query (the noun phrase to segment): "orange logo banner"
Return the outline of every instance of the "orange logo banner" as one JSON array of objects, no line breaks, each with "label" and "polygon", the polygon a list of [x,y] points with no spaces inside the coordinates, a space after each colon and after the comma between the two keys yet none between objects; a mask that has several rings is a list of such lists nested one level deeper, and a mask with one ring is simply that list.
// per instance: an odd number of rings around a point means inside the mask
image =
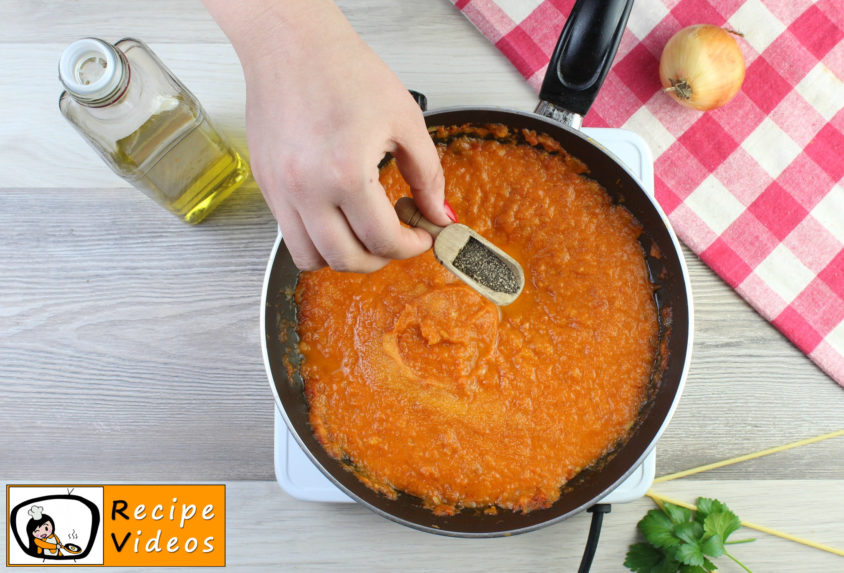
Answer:
[{"label": "orange logo banner", "polygon": [[90,485],[68,486],[7,485],[7,566],[89,565],[154,567],[159,566],[225,566],[225,485],[162,484],[158,485]]},{"label": "orange logo banner", "polygon": [[225,566],[225,486],[213,485],[141,485],[123,486],[105,486],[104,499],[105,565],[160,566]]}]

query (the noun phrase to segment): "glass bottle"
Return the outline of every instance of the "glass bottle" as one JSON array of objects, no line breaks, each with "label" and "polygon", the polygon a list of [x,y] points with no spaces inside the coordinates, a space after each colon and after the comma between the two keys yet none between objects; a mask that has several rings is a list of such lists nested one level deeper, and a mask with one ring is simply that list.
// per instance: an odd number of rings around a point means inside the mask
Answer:
[{"label": "glass bottle", "polygon": [[86,38],[73,43],[64,50],[59,63],[59,76],[65,90],[60,96],[59,105],[62,113],[114,171],[154,200],[188,223],[198,223],[249,177],[249,166],[211,124],[199,102],[143,42],[128,37],[112,45],[96,38]]}]

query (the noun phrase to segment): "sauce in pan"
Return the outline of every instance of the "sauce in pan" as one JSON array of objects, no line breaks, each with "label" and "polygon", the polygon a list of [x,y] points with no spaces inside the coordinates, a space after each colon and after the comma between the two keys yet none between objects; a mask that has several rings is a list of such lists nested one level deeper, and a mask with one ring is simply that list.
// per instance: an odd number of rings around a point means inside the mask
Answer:
[{"label": "sauce in pan", "polygon": [[[550,506],[561,494],[561,487],[581,470],[601,459],[626,437],[645,399],[658,341],[658,319],[639,237],[640,225],[626,209],[613,204],[603,187],[582,175],[587,167],[541,137],[525,132],[527,141],[546,145],[517,145],[477,136],[490,135],[485,129],[467,137],[439,130],[450,142],[438,145],[446,178],[446,197],[462,221],[515,257],[525,269],[526,285],[522,295],[511,305],[497,308],[440,266],[430,252],[410,260],[393,262],[372,275],[347,274],[324,270],[302,274],[296,292],[306,392],[314,434],[332,456],[348,461],[364,484],[391,497],[399,490],[421,498],[436,514],[451,514],[463,507],[504,508],[525,512]],[[393,161],[382,168],[381,180],[392,202],[410,191]]]}]

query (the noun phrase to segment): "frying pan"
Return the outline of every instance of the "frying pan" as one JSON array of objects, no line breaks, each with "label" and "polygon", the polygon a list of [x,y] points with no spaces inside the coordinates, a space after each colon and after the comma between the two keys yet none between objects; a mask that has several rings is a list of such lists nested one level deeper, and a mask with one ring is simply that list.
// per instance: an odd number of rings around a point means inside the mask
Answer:
[{"label": "frying pan", "polygon": [[62,548],[68,552],[68,554],[73,555],[77,554],[81,552],[81,547],[73,543],[63,544]]},{"label": "frying pan", "polygon": [[632,0],[578,0],[564,27],[546,74],[536,114],[497,108],[454,108],[425,113],[428,126],[501,123],[511,128],[511,132],[528,129],[554,137],[568,153],[582,160],[589,168],[588,175],[603,185],[614,201],[626,207],[644,227],[640,239],[653,285],[661,323],[659,351],[652,372],[649,395],[627,440],[612,453],[565,484],[561,497],[550,508],[524,513],[500,510],[493,516],[479,510],[465,509],[452,516],[436,516],[417,499],[401,493],[394,501],[369,489],[349,471],[348,462],[330,457],[315,438],[309,423],[304,383],[298,369],[301,359],[298,349],[296,306],[293,295],[299,274],[280,234],[267,266],[262,303],[261,327],[265,365],[276,402],[290,432],[310,459],[343,492],[380,515],[419,530],[461,537],[491,537],[525,532],[554,523],[591,507],[618,485],[644,460],[665,428],[679,400],[690,359],[692,331],[692,304],[688,276],[680,246],[662,210],[621,162],[608,151],[578,131],[581,117],[587,112],[612,62],[632,5]]}]

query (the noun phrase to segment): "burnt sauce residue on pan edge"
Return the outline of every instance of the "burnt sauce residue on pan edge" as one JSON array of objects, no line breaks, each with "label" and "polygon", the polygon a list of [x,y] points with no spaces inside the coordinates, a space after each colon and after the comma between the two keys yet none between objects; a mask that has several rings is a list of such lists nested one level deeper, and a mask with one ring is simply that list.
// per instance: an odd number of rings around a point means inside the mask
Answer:
[{"label": "burnt sauce residue on pan edge", "polygon": [[[614,453],[637,428],[638,423],[649,408],[667,361],[667,341],[670,334],[670,309],[660,303],[659,286],[665,270],[660,271],[660,253],[645,235],[641,235],[639,239],[644,253],[649,274],[649,278],[654,290],[654,299],[657,305],[657,314],[659,326],[659,336],[646,397],[641,403],[638,417],[627,433],[614,444],[581,475],[598,470],[612,459]],[[475,138],[541,148],[549,153],[562,155],[565,161],[579,163],[577,159],[569,157],[556,141],[549,137],[528,131],[513,134],[505,126],[464,126],[459,128],[445,131],[441,128],[432,130],[432,134],[438,143],[445,141],[450,142],[469,133]],[[369,479],[368,472],[356,467],[348,456],[341,455],[344,466],[356,473],[362,481],[372,488],[392,497],[398,493],[385,484]],[[289,374],[298,376],[298,368],[286,361]],[[565,485],[564,491],[580,480],[579,476]],[[495,510],[491,507],[486,507],[490,512]]]}]

